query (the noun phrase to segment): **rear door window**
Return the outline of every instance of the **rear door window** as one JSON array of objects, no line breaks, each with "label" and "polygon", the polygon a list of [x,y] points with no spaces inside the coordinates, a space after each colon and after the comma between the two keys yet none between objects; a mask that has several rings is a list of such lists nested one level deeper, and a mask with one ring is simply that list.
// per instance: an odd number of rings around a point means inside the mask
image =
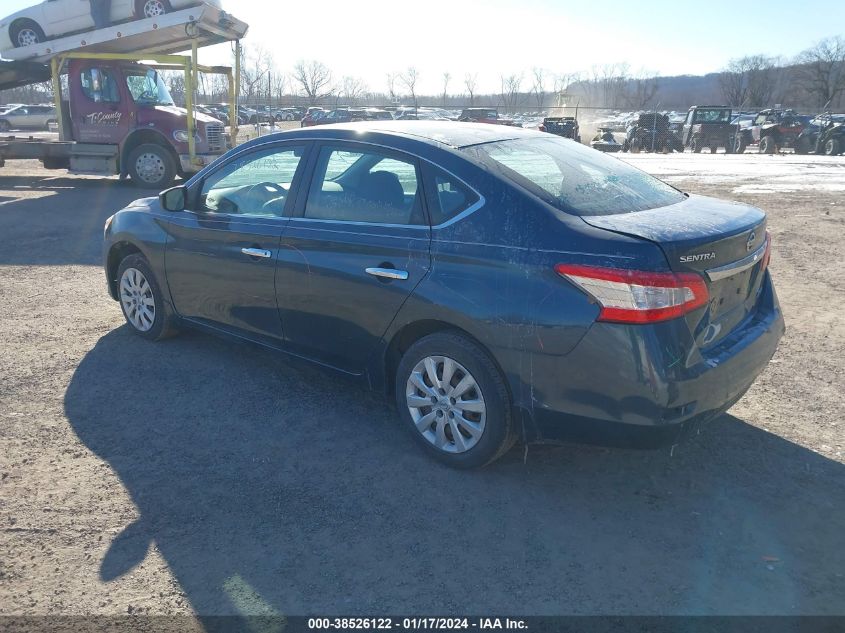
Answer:
[{"label": "rear door window", "polygon": [[467,210],[480,201],[480,196],[457,178],[433,166],[426,165],[425,173],[426,177],[426,189],[429,213],[431,217],[431,224],[435,226],[448,222]]},{"label": "rear door window", "polygon": [[369,149],[357,151],[338,147],[325,146],[321,149],[306,204],[304,217],[312,219],[399,225],[421,225],[426,223],[422,207],[418,170],[415,161]]}]

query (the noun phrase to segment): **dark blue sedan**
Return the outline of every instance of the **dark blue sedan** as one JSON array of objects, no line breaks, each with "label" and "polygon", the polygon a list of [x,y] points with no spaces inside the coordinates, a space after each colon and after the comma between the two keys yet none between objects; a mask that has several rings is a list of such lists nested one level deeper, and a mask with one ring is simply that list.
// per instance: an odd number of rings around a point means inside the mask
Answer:
[{"label": "dark blue sedan", "polygon": [[566,139],[512,127],[465,123],[412,121],[362,123],[297,130],[263,137],[234,149],[182,186],[133,203],[108,219],[105,229],[105,267],[110,295],[119,302],[129,326],[146,339],[158,340],[187,325],[255,343],[359,377],[371,388],[394,394],[402,421],[429,453],[456,467],[478,467],[500,457],[513,443],[583,436],[604,441],[650,429],[672,434],[720,415],[744,394],[774,353],[785,326],[767,266],[771,244],[764,212],[752,207],[683,193],[620,161]]}]

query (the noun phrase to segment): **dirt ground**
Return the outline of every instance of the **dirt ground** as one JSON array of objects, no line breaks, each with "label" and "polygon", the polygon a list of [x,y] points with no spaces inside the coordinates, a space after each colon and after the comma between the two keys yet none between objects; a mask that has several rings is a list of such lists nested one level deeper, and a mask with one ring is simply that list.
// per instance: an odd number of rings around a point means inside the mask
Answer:
[{"label": "dirt ground", "polygon": [[692,155],[625,157],[687,191],[732,198],[758,205],[769,213],[774,245],[771,267],[789,328],[775,359],[746,396],[730,412],[681,445],[653,452],[570,445],[516,449],[485,471],[454,472],[428,459],[399,425],[389,403],[320,370],[195,332],[153,345],[128,332],[117,304],[108,298],[100,262],[103,221],[140,193],[127,184],[44,171],[35,163],[6,164],[0,178],[0,614],[456,614],[845,614],[845,404],[845,248],[845,160],[821,157]]}]

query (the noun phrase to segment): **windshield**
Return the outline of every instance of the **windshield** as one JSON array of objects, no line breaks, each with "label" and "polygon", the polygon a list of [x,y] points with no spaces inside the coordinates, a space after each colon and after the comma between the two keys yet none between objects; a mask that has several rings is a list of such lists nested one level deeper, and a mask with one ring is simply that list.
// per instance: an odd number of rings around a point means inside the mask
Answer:
[{"label": "windshield", "polygon": [[695,116],[695,122],[702,123],[728,123],[731,119],[731,110],[727,109],[697,109]]},{"label": "windshield", "polygon": [[153,69],[149,69],[144,72],[139,71],[133,74],[127,73],[126,79],[129,90],[135,102],[140,104],[155,105],[174,105],[174,102],[166,86],[157,72]]},{"label": "windshield", "polygon": [[612,158],[567,139],[551,137],[504,141],[475,146],[464,150],[486,164],[498,167],[505,176],[562,211],[581,216],[592,216],[634,212],[671,205],[683,201],[685,196],[674,188],[618,159]]}]

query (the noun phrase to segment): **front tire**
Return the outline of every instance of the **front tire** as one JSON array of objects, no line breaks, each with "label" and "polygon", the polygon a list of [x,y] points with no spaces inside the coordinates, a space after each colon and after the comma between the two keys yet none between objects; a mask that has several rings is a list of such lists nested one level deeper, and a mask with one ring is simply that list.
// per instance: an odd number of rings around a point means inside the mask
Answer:
[{"label": "front tire", "polygon": [[14,47],[18,48],[32,45],[43,42],[47,39],[43,30],[36,22],[27,19],[13,24],[10,28],[10,36]]},{"label": "front tire", "polygon": [[175,178],[176,172],[176,166],[175,161],[169,149],[161,145],[148,143],[139,146],[130,152],[128,160],[128,172],[134,184],[139,187],[162,190],[171,186]]},{"label": "front tire", "polygon": [[745,152],[747,145],[747,140],[742,135],[738,135],[735,140],[734,147],[734,153],[741,154]]},{"label": "front tire", "polygon": [[825,143],[824,150],[825,155],[830,156],[835,156],[841,153],[842,149],[838,140],[839,139],[830,139]]},{"label": "front tire", "polygon": [[118,267],[117,276],[118,297],[124,317],[133,332],[146,339],[156,341],[172,335],[176,330],[173,319],[164,300],[162,292],[146,259],[141,254],[134,254],[126,257]]},{"label": "front tire", "polygon": [[765,136],[760,139],[759,146],[759,153],[768,154],[775,154],[776,150],[776,145],[774,137],[770,136]]},{"label": "front tire", "polygon": [[422,338],[405,352],[396,371],[395,388],[397,407],[404,424],[425,450],[435,458],[452,467],[466,469],[484,466],[501,457],[515,442],[510,397],[503,377],[487,354],[471,340],[458,333],[437,333]]}]

